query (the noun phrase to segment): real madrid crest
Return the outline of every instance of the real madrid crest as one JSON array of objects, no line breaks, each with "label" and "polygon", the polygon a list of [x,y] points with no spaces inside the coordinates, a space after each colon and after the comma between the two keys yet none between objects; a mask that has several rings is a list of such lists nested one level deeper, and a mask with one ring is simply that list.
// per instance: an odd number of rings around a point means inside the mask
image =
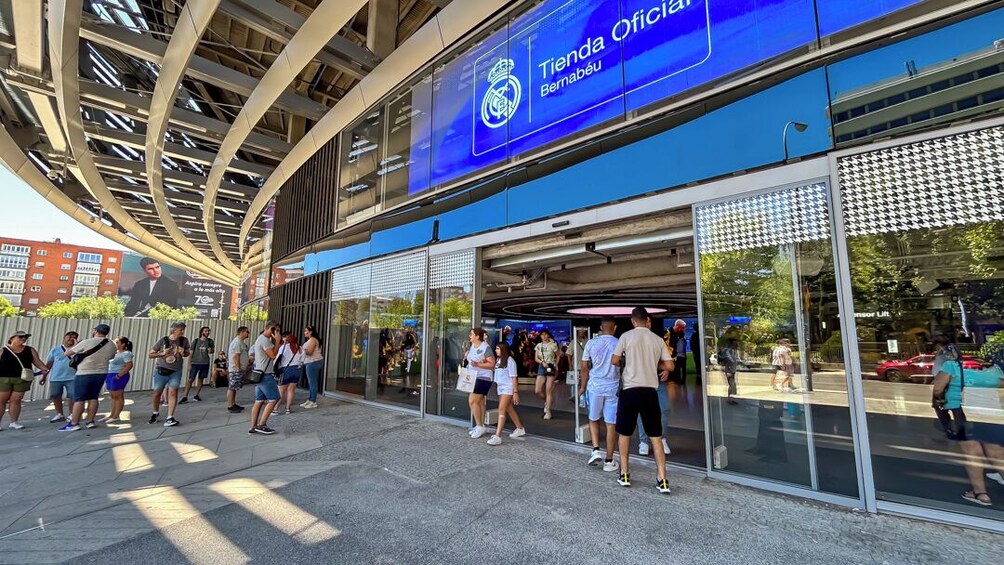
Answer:
[{"label": "real madrid crest", "polygon": [[490,128],[498,128],[504,126],[514,114],[521,99],[521,85],[518,79],[510,73],[515,68],[514,60],[503,58],[495,63],[488,75],[488,81],[490,85],[484,96],[481,106],[481,118],[484,125]]}]

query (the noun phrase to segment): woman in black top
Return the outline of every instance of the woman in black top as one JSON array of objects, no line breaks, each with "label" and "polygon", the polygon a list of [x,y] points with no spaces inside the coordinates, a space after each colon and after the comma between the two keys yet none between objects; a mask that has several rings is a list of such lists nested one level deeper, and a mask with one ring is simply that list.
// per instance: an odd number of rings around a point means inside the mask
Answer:
[{"label": "woman in black top", "polygon": [[7,428],[18,430],[25,428],[18,421],[20,415],[23,396],[30,388],[33,381],[25,381],[21,377],[24,368],[30,369],[34,364],[42,373],[43,377],[39,384],[44,384],[44,379],[48,372],[47,367],[34,348],[25,344],[31,335],[22,331],[17,331],[8,339],[7,344],[0,352],[0,422],[6,409],[9,401],[11,420]]}]

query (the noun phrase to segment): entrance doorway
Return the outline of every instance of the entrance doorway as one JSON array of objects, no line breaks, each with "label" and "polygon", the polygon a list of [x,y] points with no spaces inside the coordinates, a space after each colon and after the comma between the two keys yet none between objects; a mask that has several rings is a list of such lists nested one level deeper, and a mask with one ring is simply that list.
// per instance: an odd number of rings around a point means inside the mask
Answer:
[{"label": "entrance doorway", "polygon": [[[529,433],[566,441],[589,442],[587,401],[576,394],[582,347],[598,331],[602,317],[611,316],[617,321],[617,336],[630,329],[630,309],[644,305],[653,316],[652,330],[680,352],[686,368],[666,386],[665,435],[671,449],[669,462],[706,468],[703,388],[700,365],[703,355],[697,320],[697,292],[691,211],[678,211],[488,247],[481,252],[481,321],[494,345],[503,340],[511,346],[518,373],[520,402],[516,409]],[[535,345],[551,338],[559,347],[552,379],[545,368],[541,378]],[[498,407],[494,388],[488,398],[489,410]],[[632,454],[640,452],[638,431],[632,439]],[[672,329],[679,319],[684,322],[682,333],[675,336]]]}]

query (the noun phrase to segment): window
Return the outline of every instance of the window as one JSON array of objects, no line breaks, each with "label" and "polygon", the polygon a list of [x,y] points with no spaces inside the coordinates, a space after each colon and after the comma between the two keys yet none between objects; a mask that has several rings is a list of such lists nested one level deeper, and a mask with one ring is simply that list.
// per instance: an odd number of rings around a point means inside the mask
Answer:
[{"label": "window", "polygon": [[37,286],[34,286],[30,287],[30,291],[33,292],[39,292],[41,291],[41,287],[36,285]]},{"label": "window", "polygon": [[26,276],[26,271],[18,269],[10,269],[0,268],[0,279],[9,279],[24,280]]},{"label": "window", "polygon": [[35,273],[32,275],[32,279],[35,280],[43,280],[43,274],[41,273]]},{"label": "window", "polygon": [[96,263],[100,264],[102,262],[103,256],[100,254],[80,252],[77,257],[78,262],[92,263]]},{"label": "window", "polygon": [[104,284],[108,286],[114,285],[115,283],[113,279],[106,279]]},{"label": "window", "polygon": [[106,270],[106,274],[115,274],[116,270],[115,268],[107,268]]},{"label": "window", "polygon": [[57,291],[58,294],[65,294],[68,292],[66,288],[59,288]]},{"label": "window", "polygon": [[36,251],[36,254],[39,256],[46,256],[47,254],[47,250],[43,249],[40,249]]},{"label": "window", "polygon": [[69,277],[66,275],[62,275],[58,278],[61,282],[65,282],[69,281]]},{"label": "window", "polygon": [[68,259],[72,259],[73,257],[73,253],[71,252],[64,252],[63,254],[63,258]]},{"label": "window", "polygon": [[101,268],[100,264],[86,263],[77,263],[75,273],[101,274]]},{"label": "window", "polygon": [[40,261],[36,262],[35,261],[34,266],[37,268],[43,268],[45,265],[45,263]]},{"label": "window", "polygon": [[36,305],[39,303],[39,299],[37,298],[31,298],[28,300],[28,304],[32,305]]},{"label": "window", "polygon": [[69,264],[62,264],[61,266],[61,270],[67,271],[71,270],[72,266]]},{"label": "window", "polygon": [[13,255],[30,255],[30,247],[26,246],[15,245],[9,244],[0,245],[0,252],[1,252]]},{"label": "window", "polygon": [[0,293],[5,294],[20,294],[24,292],[24,283],[15,281],[0,281]]},{"label": "window", "polygon": [[91,286],[72,286],[72,297],[91,296],[97,296],[97,287]]},{"label": "window", "polygon": [[9,255],[0,255],[0,267],[6,268],[25,269],[28,267],[28,258]]},{"label": "window", "polygon": [[109,263],[117,263],[117,258],[115,257],[109,257],[108,260]]},{"label": "window", "polygon": [[75,285],[79,285],[98,286],[100,277],[96,275],[78,274],[74,276],[73,283]]}]

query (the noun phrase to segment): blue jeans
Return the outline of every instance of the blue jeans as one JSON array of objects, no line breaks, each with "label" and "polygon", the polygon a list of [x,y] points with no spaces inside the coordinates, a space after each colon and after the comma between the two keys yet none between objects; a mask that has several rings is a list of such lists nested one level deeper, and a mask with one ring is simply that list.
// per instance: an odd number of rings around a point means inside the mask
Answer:
[{"label": "blue jeans", "polygon": [[309,389],[308,396],[308,401],[312,402],[316,402],[323,360],[318,360],[304,365],[304,369],[307,376]]},{"label": "blue jeans", "polygon": [[[668,383],[664,382],[660,382],[657,389],[661,415],[662,432],[664,438],[669,424],[670,404],[668,390]],[[648,443],[649,437],[645,432],[640,416],[638,420],[639,438],[641,443]]]}]

